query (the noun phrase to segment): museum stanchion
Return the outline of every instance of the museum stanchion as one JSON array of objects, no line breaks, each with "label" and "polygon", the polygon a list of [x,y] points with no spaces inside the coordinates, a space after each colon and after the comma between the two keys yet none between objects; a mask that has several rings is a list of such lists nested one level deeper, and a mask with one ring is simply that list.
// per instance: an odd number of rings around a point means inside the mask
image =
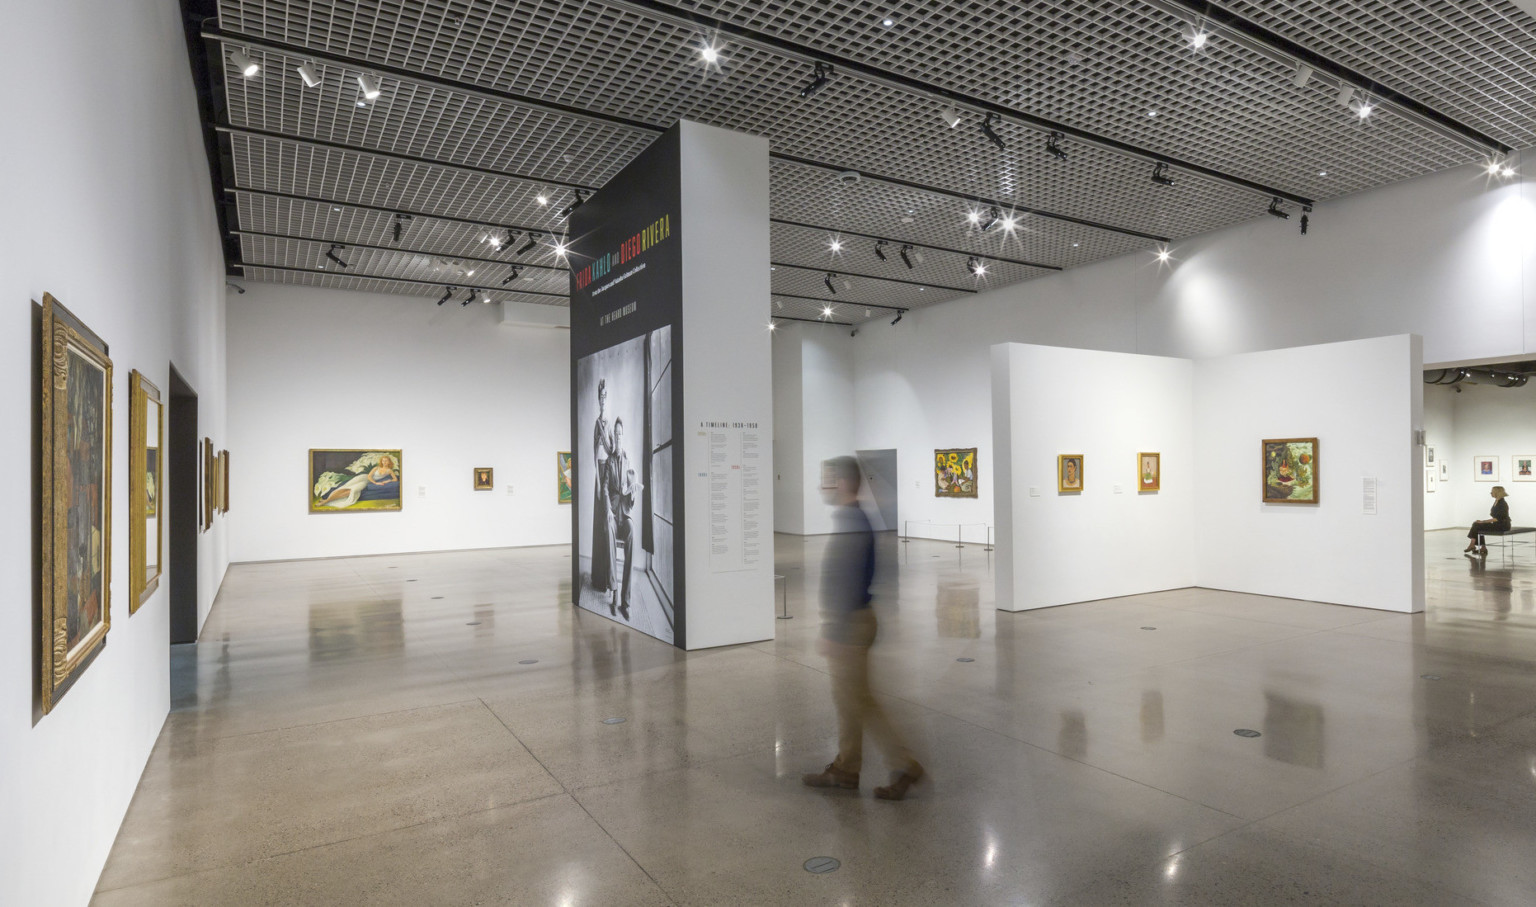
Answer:
[{"label": "museum stanchion", "polygon": [[781,612],[776,619],[783,620],[793,619],[792,615],[789,615],[787,609],[787,579],[786,575],[780,574],[774,574],[775,585],[780,587],[781,608]]}]

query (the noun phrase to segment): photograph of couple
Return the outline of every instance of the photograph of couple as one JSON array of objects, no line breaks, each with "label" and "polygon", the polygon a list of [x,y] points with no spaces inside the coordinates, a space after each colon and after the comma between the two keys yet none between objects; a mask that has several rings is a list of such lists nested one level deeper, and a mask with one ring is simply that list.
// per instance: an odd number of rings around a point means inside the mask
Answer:
[{"label": "photograph of couple", "polygon": [[577,368],[577,464],[574,480],[580,523],[578,534],[579,574],[577,604],[671,643],[674,639],[673,580],[673,484],[671,327],[665,327],[582,358]]}]

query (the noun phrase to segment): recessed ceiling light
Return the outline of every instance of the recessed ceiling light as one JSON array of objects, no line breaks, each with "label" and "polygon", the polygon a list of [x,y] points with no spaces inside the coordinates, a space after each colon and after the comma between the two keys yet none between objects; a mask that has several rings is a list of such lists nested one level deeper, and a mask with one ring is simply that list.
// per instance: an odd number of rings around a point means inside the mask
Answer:
[{"label": "recessed ceiling light", "polygon": [[1208,34],[1203,31],[1197,31],[1191,37],[1191,43],[1195,49],[1203,49],[1207,43],[1209,38]]},{"label": "recessed ceiling light", "polygon": [[835,254],[840,252],[842,249],[842,244],[840,239],[834,237],[829,240],[828,248],[831,252]]},{"label": "recessed ceiling light", "polygon": [[363,99],[358,99],[356,102],[356,106],[359,108],[367,108],[367,101]]},{"label": "recessed ceiling light", "polygon": [[1319,171],[1318,176],[1321,177],[1326,177],[1328,176],[1328,172],[1326,171]]},{"label": "recessed ceiling light", "polygon": [[338,206],[333,206],[332,210],[336,212],[341,212],[342,208]]},{"label": "recessed ceiling light", "polygon": [[1148,109],[1146,113],[1148,117],[1153,118],[1158,117],[1158,111],[1152,109]]},{"label": "recessed ceiling light", "polygon": [[711,45],[706,45],[700,49],[700,55],[704,62],[711,64],[717,63],[720,57],[718,49]]},{"label": "recessed ceiling light", "polygon": [[1165,247],[1158,249],[1157,255],[1159,262],[1167,262],[1170,257],[1170,251]]},{"label": "recessed ceiling light", "polygon": [[1081,245],[1077,242],[1075,242],[1071,244],[1073,248],[1077,248]]},{"label": "recessed ceiling light", "polygon": [[536,197],[537,204],[544,206],[548,204],[548,198],[545,194],[541,194]]}]

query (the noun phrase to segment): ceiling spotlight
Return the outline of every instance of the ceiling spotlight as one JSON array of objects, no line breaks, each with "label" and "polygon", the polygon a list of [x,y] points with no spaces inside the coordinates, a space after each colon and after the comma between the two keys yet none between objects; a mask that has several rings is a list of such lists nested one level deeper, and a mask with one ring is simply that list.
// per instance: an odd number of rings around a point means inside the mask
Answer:
[{"label": "ceiling spotlight", "polygon": [[251,58],[247,52],[238,48],[231,50],[231,60],[243,77],[249,79],[254,77],[260,72],[260,66]]},{"label": "ceiling spotlight", "polygon": [[443,296],[438,300],[437,305],[442,306],[451,298],[452,294],[456,288],[454,287],[445,287]]},{"label": "ceiling spotlight", "polygon": [[1312,205],[1304,205],[1302,209],[1303,213],[1299,221],[1300,235],[1307,235],[1309,226],[1309,216],[1312,210]]},{"label": "ceiling spotlight", "polygon": [[834,71],[830,65],[819,62],[814,65],[814,75],[811,81],[798,93],[802,99],[808,99],[824,89]]},{"label": "ceiling spotlight", "polygon": [[768,328],[771,332],[776,330],[776,322],[770,321]]},{"label": "ceiling spotlight", "polygon": [[484,241],[491,245],[493,249],[498,250],[502,247],[502,242],[501,237],[493,233],[488,233],[483,238]]},{"label": "ceiling spotlight", "polygon": [[538,205],[542,206],[546,206],[548,203],[548,199],[547,195],[541,193],[536,197],[536,201]]},{"label": "ceiling spotlight", "polygon": [[1001,214],[997,206],[989,206],[987,218],[980,226],[980,232],[987,232],[997,225],[1001,219]]},{"label": "ceiling spotlight", "polygon": [[837,295],[837,290],[832,279],[836,276],[829,271],[824,277],[824,283],[829,292],[834,295]]},{"label": "ceiling spotlight", "polygon": [[1001,218],[1000,225],[1005,232],[1012,232],[1017,225],[1018,219],[1013,213],[1009,213]]},{"label": "ceiling spotlight", "polygon": [[1165,246],[1161,246],[1157,252],[1157,258],[1160,263],[1165,263],[1169,261],[1170,257],[1170,250]]},{"label": "ceiling spotlight", "polygon": [[986,273],[986,267],[979,258],[972,256],[967,259],[967,268],[975,277],[983,277]]},{"label": "ceiling spotlight", "polygon": [[717,39],[712,37],[702,41],[699,51],[700,58],[707,68],[720,70],[723,59]]},{"label": "ceiling spotlight", "polygon": [[896,317],[892,320],[891,325],[893,326],[902,320],[903,314],[904,316],[904,311],[898,311]]},{"label": "ceiling spotlight", "polygon": [[351,266],[343,260],[336,254],[338,250],[344,250],[346,247],[338,243],[332,243],[324,256],[344,269]]},{"label": "ceiling spotlight", "polygon": [[568,240],[563,234],[560,238],[556,239],[553,245],[553,250],[557,257],[561,258],[565,258],[569,249]]},{"label": "ceiling spotlight", "polygon": [[1515,171],[1513,167],[1505,164],[1499,172],[1502,177],[1509,178],[1515,176]]},{"label": "ceiling spotlight", "polygon": [[781,310],[783,309],[783,301],[779,299],[775,299],[774,304],[776,309]]},{"label": "ceiling spotlight", "polygon": [[1006,151],[1006,146],[1004,142],[998,135],[993,128],[993,123],[999,120],[998,115],[994,112],[989,112],[980,125],[980,129],[987,139],[1001,151]]},{"label": "ceiling spotlight", "polygon": [[503,279],[500,283],[501,286],[505,286],[517,279],[520,275],[520,269],[514,266],[507,277]]},{"label": "ceiling spotlight", "polygon": [[942,119],[952,129],[958,127],[963,119],[960,114],[954,107],[943,107],[939,112]]},{"label": "ceiling spotlight", "polygon": [[1369,117],[1374,112],[1375,106],[1367,99],[1356,99],[1349,104],[1350,109],[1354,111],[1359,118],[1363,120]]},{"label": "ceiling spotlight", "polygon": [[472,289],[467,294],[465,298],[461,302],[461,307],[466,307],[476,299],[476,291]]},{"label": "ceiling spotlight", "polygon": [[1491,176],[1499,175],[1504,166],[1499,160],[1495,159],[1490,161],[1486,166],[1486,173]]},{"label": "ceiling spotlight", "polygon": [[1314,73],[1313,67],[1305,63],[1298,63],[1297,67],[1292,79],[1294,85],[1299,88],[1303,88],[1307,86],[1311,79]]},{"label": "ceiling spotlight", "polygon": [[507,228],[505,238],[502,240],[499,248],[503,250],[508,249],[512,246],[515,241],[516,237],[520,235],[520,231],[517,231]]},{"label": "ceiling spotlight", "polygon": [[381,95],[381,85],[378,77],[374,75],[366,73],[360,73],[356,78],[365,99],[370,101],[375,100]]},{"label": "ceiling spotlight", "polygon": [[1347,108],[1351,107],[1355,92],[1355,88],[1351,85],[1344,83],[1340,83],[1336,100],[1339,105]]},{"label": "ceiling spotlight", "polygon": [[1175,182],[1173,178],[1167,175],[1168,165],[1163,162],[1157,162],[1154,167],[1154,170],[1151,176],[1151,181],[1157,185],[1168,186],[1173,186]]},{"label": "ceiling spotlight", "polygon": [[1193,47],[1197,50],[1203,49],[1209,41],[1209,34],[1202,30],[1197,30],[1191,34],[1190,41]]},{"label": "ceiling spotlight", "polygon": [[822,317],[832,317],[834,313],[833,307],[830,304],[823,307],[822,312]]},{"label": "ceiling spotlight", "polygon": [[899,251],[900,258],[908,269],[913,269],[914,265],[910,254],[913,248],[910,244],[904,244]]},{"label": "ceiling spotlight", "polygon": [[411,215],[400,213],[394,214],[394,222],[392,226],[392,232],[394,240],[397,244],[401,241],[404,230],[404,223],[411,221],[413,219]]},{"label": "ceiling spotlight", "polygon": [[536,247],[542,235],[538,232],[534,231],[530,231],[528,235],[528,240],[515,254],[519,256],[525,255]]},{"label": "ceiling spotlight", "polygon": [[557,216],[561,220],[568,219],[572,213],[584,204],[586,198],[582,189],[578,188],[573,190],[575,197],[574,201],[561,211]]},{"label": "ceiling spotlight", "polygon": [[888,261],[888,258],[883,248],[888,244],[887,241],[882,239],[883,240],[877,240],[874,246],[874,252],[877,258],[881,261]]},{"label": "ceiling spotlight", "polygon": [[1273,197],[1267,209],[1267,213],[1278,218],[1285,219],[1289,219],[1290,214],[1281,208],[1281,199],[1278,197]]},{"label": "ceiling spotlight", "polygon": [[895,22],[894,17],[888,16],[881,19],[881,24],[883,27],[890,28],[894,26]]},{"label": "ceiling spotlight", "polygon": [[472,277],[476,273],[475,269],[471,268],[464,272],[466,277]]},{"label": "ceiling spotlight", "polygon": [[979,210],[972,208],[967,213],[967,218],[970,223],[975,226],[980,224],[981,214]]},{"label": "ceiling spotlight", "polygon": [[1052,131],[1049,136],[1046,143],[1046,151],[1058,160],[1067,161],[1067,154],[1059,145],[1059,141],[1064,137],[1062,133]]},{"label": "ceiling spotlight", "polygon": [[842,250],[842,243],[839,237],[834,236],[829,238],[828,243],[829,251],[833,254],[839,254]]},{"label": "ceiling spotlight", "polygon": [[306,87],[313,88],[317,87],[321,84],[322,80],[313,62],[308,61],[298,64],[296,69]]}]

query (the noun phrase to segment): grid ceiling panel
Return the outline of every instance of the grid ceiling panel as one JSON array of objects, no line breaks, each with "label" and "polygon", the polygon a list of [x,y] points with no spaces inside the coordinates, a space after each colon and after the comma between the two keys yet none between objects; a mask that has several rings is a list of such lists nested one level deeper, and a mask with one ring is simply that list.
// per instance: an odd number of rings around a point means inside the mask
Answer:
[{"label": "grid ceiling panel", "polygon": [[[966,266],[968,255],[932,249],[914,249],[910,256],[915,267],[908,269],[899,256],[900,245],[886,245],[887,260],[882,261],[875,255],[875,242],[863,238],[841,237],[842,250],[835,254],[829,250],[827,232],[774,223],[771,233],[773,260],[818,269],[932,284],[929,294],[940,288],[978,288]],[[995,286],[1053,273],[1049,271],[999,262],[981,253]]]},{"label": "grid ceiling panel", "polygon": [[780,267],[772,273],[771,288],[774,295],[809,296],[841,309],[845,305],[870,304],[900,308],[914,308],[953,298],[963,294],[939,289],[928,289],[849,275],[839,272],[833,281],[838,290],[836,295],[829,293],[824,283],[827,271]]},{"label": "grid ceiling panel", "polygon": [[[241,237],[242,257],[247,264],[300,269],[330,276],[367,276],[375,279],[426,281],[441,287],[454,286],[462,291],[473,288],[501,291],[500,281],[510,274],[510,266],[464,262],[422,254],[355,247],[338,250],[336,255],[349,265],[343,268],[326,257],[329,243],[245,235]],[[528,270],[514,283],[518,290],[562,294],[568,291],[568,276],[561,272]],[[564,300],[548,297],[546,303],[566,304]]]},{"label": "grid ceiling panel", "polygon": [[[374,293],[422,297],[435,302],[442,294],[442,288],[390,280],[328,273],[323,271],[307,272],[283,271],[248,263],[242,267],[248,280]],[[523,303],[549,305],[552,301],[546,297],[532,296],[499,290],[487,291],[492,302],[513,301]],[[461,291],[454,294],[451,302],[445,304],[444,309],[449,310],[460,305],[466,293]]]},{"label": "grid ceiling panel", "polygon": [[1401,91],[1515,148],[1536,146],[1536,20],[1507,0],[1464,2],[1460,0],[1225,0],[1224,6],[1258,24]]},{"label": "grid ceiling panel", "polygon": [[548,239],[542,240],[540,246],[526,256],[518,257],[514,253],[526,243],[526,236],[518,236],[511,252],[498,252],[485,241],[487,236],[502,231],[433,218],[415,217],[404,224],[401,241],[397,244],[393,238],[394,216],[387,212],[261,195],[240,191],[235,193],[239,223],[244,230],[328,241],[405,248],[440,256],[482,258],[522,264],[531,263],[554,267],[556,263],[548,251]]}]

